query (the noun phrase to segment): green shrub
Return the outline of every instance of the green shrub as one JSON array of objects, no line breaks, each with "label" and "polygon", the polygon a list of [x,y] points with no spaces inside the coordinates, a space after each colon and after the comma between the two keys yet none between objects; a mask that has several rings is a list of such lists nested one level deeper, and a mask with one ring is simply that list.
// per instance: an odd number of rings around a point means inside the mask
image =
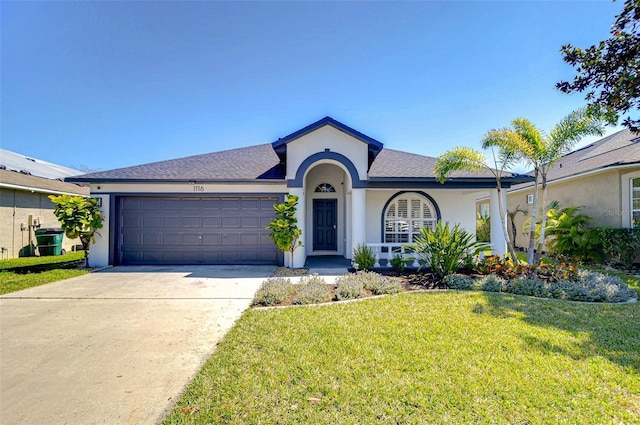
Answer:
[{"label": "green shrub", "polygon": [[374,272],[357,272],[359,273],[349,275],[355,279],[362,283],[363,287],[368,290],[377,295],[388,294],[395,294],[404,291],[404,287],[397,281]]},{"label": "green shrub", "polygon": [[336,279],[335,284],[336,284],[335,291],[335,297],[338,301],[342,300],[360,298],[365,295],[365,289],[362,281],[353,278],[354,275],[346,275],[340,277]]},{"label": "green shrub", "polygon": [[587,227],[593,218],[584,214],[576,214],[583,207],[567,207],[569,208],[551,209],[547,212],[547,222],[546,233],[552,237],[548,243],[549,249],[552,254],[557,254],[575,257],[581,261],[593,261],[597,262],[602,261],[603,256],[602,251],[602,245],[597,231]]},{"label": "green shrub", "polygon": [[451,229],[448,223],[438,222],[434,229],[422,228],[421,234],[410,246],[413,252],[428,265],[429,265],[433,274],[441,278],[456,272],[462,267],[470,263],[472,258],[478,255],[479,252],[487,248],[487,244],[475,240],[475,236],[463,229],[457,224]]},{"label": "green shrub", "polygon": [[293,304],[315,304],[331,301],[331,293],[324,279],[316,275],[312,276],[306,276],[301,278],[296,288],[296,294],[293,300]]},{"label": "green shrub", "polygon": [[478,279],[474,283],[474,287],[484,291],[493,292],[504,292],[506,285],[507,281],[499,276],[491,274]]},{"label": "green shrub", "polygon": [[397,272],[403,272],[406,266],[406,262],[411,260],[405,258],[400,254],[396,254],[391,258],[390,262],[392,269]]},{"label": "green shrub", "polygon": [[446,276],[445,276],[443,280],[446,286],[451,289],[466,290],[470,290],[474,288],[474,279],[464,276],[455,274],[451,274]]},{"label": "green shrub", "polygon": [[574,290],[576,294],[571,293],[566,299],[583,301],[606,302],[623,302],[635,297],[635,291],[629,288],[625,282],[620,278],[586,270],[581,270],[577,273],[579,281],[575,282],[578,289]]},{"label": "green shrub", "polygon": [[489,275],[474,281],[474,287],[486,291],[501,292],[545,298],[564,299],[574,301],[599,302],[625,302],[635,297],[635,291],[631,289],[619,278],[585,270],[581,270],[576,275],[576,280],[548,280],[537,277],[519,277],[507,281],[495,275]]},{"label": "green shrub", "polygon": [[596,232],[602,244],[603,251],[606,257],[607,261],[615,265],[619,264],[628,269],[632,268],[634,259],[640,254],[640,228],[596,228]]},{"label": "green shrub", "polygon": [[354,268],[357,270],[369,270],[374,267],[375,261],[375,256],[372,249],[365,244],[358,244],[353,250],[353,256]]},{"label": "green shrub", "polygon": [[518,277],[507,282],[504,288],[504,292],[520,295],[524,295],[545,298],[551,298],[551,289],[548,281],[535,277]]},{"label": "green shrub", "polygon": [[252,303],[254,305],[262,305],[269,306],[279,304],[283,302],[295,292],[294,288],[290,280],[280,277],[276,277],[274,278],[270,278],[262,282],[262,283],[256,294]]}]

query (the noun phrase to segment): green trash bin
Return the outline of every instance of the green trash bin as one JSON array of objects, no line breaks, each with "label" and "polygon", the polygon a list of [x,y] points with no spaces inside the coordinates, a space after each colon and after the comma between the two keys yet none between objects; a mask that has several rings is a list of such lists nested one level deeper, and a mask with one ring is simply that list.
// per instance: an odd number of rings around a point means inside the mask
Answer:
[{"label": "green trash bin", "polygon": [[38,245],[38,249],[40,256],[58,256],[62,254],[62,244],[64,233],[62,229],[58,228],[42,228],[35,231],[35,234]]}]

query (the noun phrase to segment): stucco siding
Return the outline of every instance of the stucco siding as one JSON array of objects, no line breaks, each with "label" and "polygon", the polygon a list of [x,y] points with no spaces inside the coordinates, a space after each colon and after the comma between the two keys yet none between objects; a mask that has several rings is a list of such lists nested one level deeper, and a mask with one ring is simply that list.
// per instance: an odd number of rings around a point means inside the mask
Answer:
[{"label": "stucco siding", "polygon": [[290,142],[287,146],[287,179],[295,179],[297,170],[304,161],[313,154],[322,152],[328,149],[332,152],[338,153],[346,157],[354,164],[359,175],[359,179],[364,180],[367,178],[368,159],[368,149],[367,144],[348,135],[330,126],[325,126],[295,140]]},{"label": "stucco siding", "polygon": [[[33,220],[38,220],[40,227],[45,228],[53,227],[59,228],[60,224],[54,213],[55,206],[48,198],[47,194],[35,192],[33,193],[14,189],[0,188],[0,234],[0,247],[8,249],[4,253],[4,258],[15,258],[19,256],[22,249],[29,246],[30,240],[34,245],[38,245],[33,230],[21,230],[21,226],[27,229],[30,215]],[[76,240],[71,240],[65,236],[63,240],[63,249],[70,252],[73,246],[80,243]]]},{"label": "stucco siding", "polygon": [[[592,226],[622,227],[622,184],[620,170],[611,170],[605,172],[597,173],[563,181],[549,183],[547,191],[547,204],[555,200],[559,202],[561,207],[583,206],[579,213],[587,214],[593,218]],[[522,227],[526,219],[531,216],[532,205],[526,203],[527,196],[533,194],[533,188],[508,194],[508,210],[512,211],[519,205],[521,209],[527,210],[528,215],[518,214],[515,221],[518,234],[516,241],[517,247],[528,247],[528,234],[523,234]],[[538,219],[541,213],[542,191],[539,187],[538,208]]]}]

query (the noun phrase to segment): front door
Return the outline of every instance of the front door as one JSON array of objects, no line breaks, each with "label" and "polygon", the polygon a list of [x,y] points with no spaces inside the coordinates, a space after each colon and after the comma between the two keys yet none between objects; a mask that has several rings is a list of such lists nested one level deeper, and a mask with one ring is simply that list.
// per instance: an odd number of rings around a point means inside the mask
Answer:
[{"label": "front door", "polygon": [[337,218],[337,199],[313,199],[313,250],[322,251],[333,251],[337,250]]}]

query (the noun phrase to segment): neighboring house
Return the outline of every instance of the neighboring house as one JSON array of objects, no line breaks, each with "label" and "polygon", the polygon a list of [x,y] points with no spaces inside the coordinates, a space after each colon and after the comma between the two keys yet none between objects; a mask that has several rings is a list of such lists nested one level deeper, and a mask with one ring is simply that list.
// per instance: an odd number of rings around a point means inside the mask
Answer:
[{"label": "neighboring house", "polygon": [[[625,129],[572,152],[561,158],[548,173],[547,203],[558,201],[561,207],[582,206],[580,212],[593,217],[592,226],[625,227],[640,226],[640,135]],[[528,247],[528,235],[522,232],[524,221],[531,215],[533,191],[533,183],[525,183],[512,186],[508,193],[508,210],[512,211],[519,207],[528,211],[528,217],[518,213],[516,221],[517,236],[516,243],[518,247]],[[489,200],[485,197],[478,200],[479,211],[485,210]],[[540,186],[539,191],[539,207],[541,208],[542,191]]]},{"label": "neighboring house", "polygon": [[[39,228],[60,228],[60,223],[53,213],[55,206],[48,198],[49,195],[67,194],[89,196],[89,188],[62,181],[66,177],[82,174],[80,171],[32,158],[0,148],[0,245],[2,253],[2,258],[12,258],[37,254],[37,242],[33,232]],[[63,249],[70,251],[79,242],[63,237]]]},{"label": "neighboring house", "polygon": [[[304,246],[296,250],[293,267],[303,267],[307,256],[336,255],[351,258],[352,248],[361,243],[373,244],[380,251],[410,242],[422,227],[432,227],[438,219],[459,224],[470,231],[475,232],[474,202],[479,192],[496,187],[492,174],[456,173],[444,185],[434,179],[434,158],[384,148],[383,144],[329,117],[326,117],[302,129],[271,143],[78,176],[66,180],[90,184],[92,196],[101,198],[106,225],[92,252],[93,264],[280,264],[284,261],[265,229],[274,216],[273,205],[282,201],[287,193],[299,196],[297,216]],[[503,179],[504,188],[531,178],[515,175]],[[497,249],[504,250],[498,240]]]}]

